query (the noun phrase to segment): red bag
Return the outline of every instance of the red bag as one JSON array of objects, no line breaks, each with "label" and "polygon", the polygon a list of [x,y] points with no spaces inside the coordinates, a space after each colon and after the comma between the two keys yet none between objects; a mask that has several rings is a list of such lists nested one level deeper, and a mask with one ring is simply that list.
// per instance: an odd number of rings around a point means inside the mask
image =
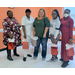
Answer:
[{"label": "red bag", "polygon": [[57,49],[59,48],[55,47],[51,47],[51,54],[54,55],[58,55],[58,50]]},{"label": "red bag", "polygon": [[14,43],[12,42],[8,42],[8,50],[14,50],[15,48]]},{"label": "red bag", "polygon": [[66,50],[67,52],[67,54],[69,57],[74,55],[74,48],[73,47],[68,50]]},{"label": "red bag", "polygon": [[23,43],[22,48],[23,49],[29,49],[29,47],[28,42],[23,42],[22,45]]}]

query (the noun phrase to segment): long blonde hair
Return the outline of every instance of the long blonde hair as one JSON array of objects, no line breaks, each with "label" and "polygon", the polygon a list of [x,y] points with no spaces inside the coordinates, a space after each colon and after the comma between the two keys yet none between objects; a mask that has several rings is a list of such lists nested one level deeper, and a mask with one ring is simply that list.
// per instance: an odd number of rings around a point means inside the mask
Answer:
[{"label": "long blonde hair", "polygon": [[43,10],[44,14],[43,18],[44,17],[46,16],[45,10],[41,8],[41,9],[39,10],[38,15],[39,18],[39,14],[40,10]]}]

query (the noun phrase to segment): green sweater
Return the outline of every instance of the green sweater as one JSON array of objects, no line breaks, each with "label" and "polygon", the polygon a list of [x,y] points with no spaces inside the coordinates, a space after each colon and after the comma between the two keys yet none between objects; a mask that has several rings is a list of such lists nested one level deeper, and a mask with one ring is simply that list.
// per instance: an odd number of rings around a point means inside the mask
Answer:
[{"label": "green sweater", "polygon": [[[42,38],[45,30],[45,27],[50,27],[50,22],[48,18],[46,17],[44,17],[44,18],[40,20],[37,18],[35,20],[33,24],[33,27],[35,27],[35,36],[39,36],[37,37]],[[49,31],[48,29],[46,36],[47,38],[49,35]]]}]

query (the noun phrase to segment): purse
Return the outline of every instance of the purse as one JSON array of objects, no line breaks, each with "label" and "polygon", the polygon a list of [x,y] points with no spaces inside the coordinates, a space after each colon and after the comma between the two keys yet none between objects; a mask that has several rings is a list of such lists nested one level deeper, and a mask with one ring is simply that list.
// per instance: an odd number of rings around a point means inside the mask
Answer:
[{"label": "purse", "polygon": [[9,40],[8,45],[8,50],[14,50],[15,48],[14,41],[15,41],[14,37],[13,39],[11,39],[9,37],[8,42]]},{"label": "purse", "polygon": [[74,50],[73,45],[71,45],[67,43],[65,46],[66,46],[66,50],[67,56],[71,57],[72,56],[74,55]]},{"label": "purse", "polygon": [[15,48],[14,43],[12,42],[8,42],[8,50],[14,50]]},{"label": "purse", "polygon": [[34,36],[36,37],[32,37],[31,40],[32,46],[34,46],[35,47],[37,43],[38,37]]},{"label": "purse", "polygon": [[54,55],[58,55],[58,47],[51,47],[51,54]]},{"label": "purse", "polygon": [[74,48],[73,47],[71,48],[65,51],[67,51],[67,56],[69,56],[69,57],[74,55]]},{"label": "purse", "polygon": [[27,41],[27,40],[24,39],[22,42],[23,46],[22,44],[22,49],[29,49],[29,45]]}]

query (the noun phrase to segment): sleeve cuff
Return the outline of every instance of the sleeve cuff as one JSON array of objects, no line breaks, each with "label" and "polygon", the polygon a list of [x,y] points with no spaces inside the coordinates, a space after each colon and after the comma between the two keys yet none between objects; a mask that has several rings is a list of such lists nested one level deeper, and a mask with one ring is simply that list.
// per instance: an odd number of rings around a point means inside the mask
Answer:
[{"label": "sleeve cuff", "polygon": [[69,39],[74,39],[70,37]]}]

